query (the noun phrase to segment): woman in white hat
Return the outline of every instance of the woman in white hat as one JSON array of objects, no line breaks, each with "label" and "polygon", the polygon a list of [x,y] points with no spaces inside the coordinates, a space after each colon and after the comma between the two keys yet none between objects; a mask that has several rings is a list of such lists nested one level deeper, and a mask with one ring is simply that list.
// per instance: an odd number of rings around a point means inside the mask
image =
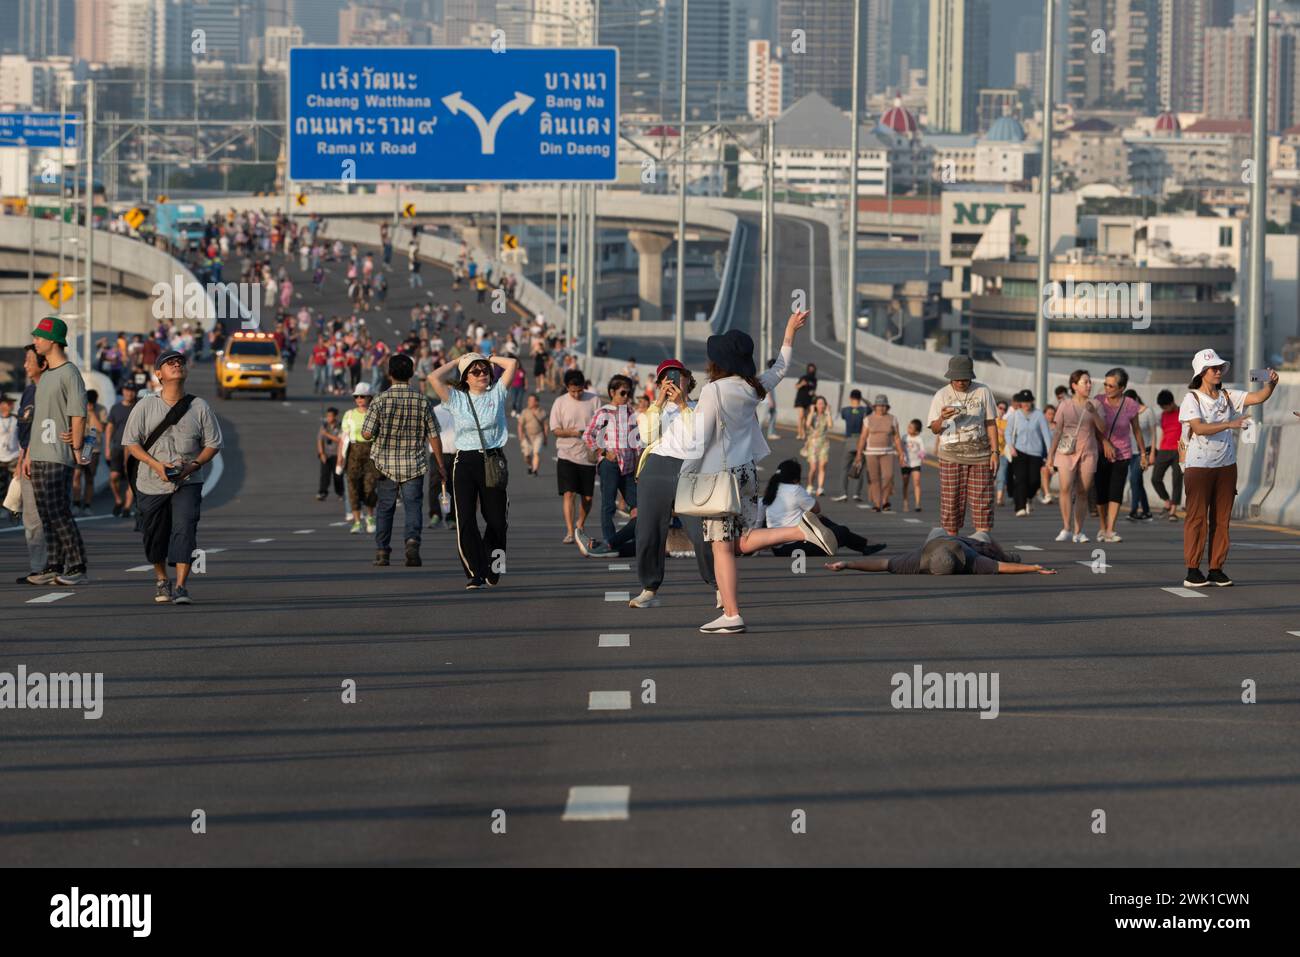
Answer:
[{"label": "woman in white hat", "polygon": [[[1278,374],[1270,368],[1268,382],[1260,390],[1251,393],[1223,388],[1223,380],[1229,366],[1212,348],[1196,353],[1193,361],[1194,377],[1180,407],[1179,421],[1187,425],[1184,482],[1186,497],[1186,519],[1184,529],[1185,587],[1228,586],[1234,584],[1223,570],[1230,546],[1229,529],[1232,508],[1237,489],[1237,447],[1232,432],[1242,430],[1252,421],[1245,408],[1265,402],[1277,387]],[[1199,568],[1209,540],[1209,576],[1202,574]]]}]

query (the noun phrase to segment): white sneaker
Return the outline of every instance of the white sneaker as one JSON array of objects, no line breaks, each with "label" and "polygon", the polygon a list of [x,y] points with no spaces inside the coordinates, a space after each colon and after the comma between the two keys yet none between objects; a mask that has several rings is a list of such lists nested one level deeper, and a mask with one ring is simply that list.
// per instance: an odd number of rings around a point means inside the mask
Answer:
[{"label": "white sneaker", "polygon": [[824,551],[827,556],[834,556],[838,548],[838,540],[834,532],[819,522],[814,520],[811,512],[805,512],[799,521],[799,528],[803,532],[805,541],[816,545]]},{"label": "white sneaker", "polygon": [[843,502],[849,499],[847,495],[842,494],[832,498],[832,502]]},{"label": "white sneaker", "polygon": [[1030,514],[1028,508],[1019,510],[1015,513],[1016,517],[1026,517]]},{"label": "white sneaker", "polygon": [[1039,500],[1044,504],[1052,504],[1053,500],[1052,496],[1048,495],[1043,496]]},{"label": "white sneaker", "polygon": [[660,602],[654,591],[645,589],[638,595],[629,601],[629,607],[636,608],[647,608],[659,606]]},{"label": "white sneaker", "polygon": [[1073,534],[1073,542],[1081,544],[1090,542],[1089,536],[1081,532]]},{"label": "white sneaker", "polygon": [[1056,542],[1068,542],[1072,540],[1073,536],[1068,529],[1062,529],[1055,539]]},{"label": "white sneaker", "polygon": [[724,614],[712,621],[700,627],[699,631],[708,634],[735,634],[745,632],[746,628],[743,618],[739,616],[728,616]]},{"label": "white sneaker", "polygon": [[[1118,543],[1123,541],[1122,537],[1117,533],[1111,532],[1105,540],[1110,543]],[[1099,535],[1099,541],[1101,540]]]}]

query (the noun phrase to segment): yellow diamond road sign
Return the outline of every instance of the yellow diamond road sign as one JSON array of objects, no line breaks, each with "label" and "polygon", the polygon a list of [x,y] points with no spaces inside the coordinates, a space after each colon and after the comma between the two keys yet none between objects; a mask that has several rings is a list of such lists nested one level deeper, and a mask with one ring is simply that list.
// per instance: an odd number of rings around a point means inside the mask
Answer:
[{"label": "yellow diamond road sign", "polygon": [[416,207],[414,203],[407,203],[403,208],[403,213],[406,218],[414,218],[416,215]]},{"label": "yellow diamond road sign", "polygon": [[306,207],[308,198],[306,193],[299,193],[296,198],[297,205],[301,207]]},{"label": "yellow diamond road sign", "polygon": [[161,205],[165,204],[169,201],[169,197],[165,194],[159,194],[156,198],[156,202]]},{"label": "yellow diamond road sign", "polygon": [[138,230],[147,218],[147,214],[142,210],[138,208],[133,208],[125,214],[124,219],[127,224],[134,230]]},{"label": "yellow diamond road sign", "polygon": [[39,289],[40,294],[53,308],[58,308],[61,303],[70,300],[76,292],[70,283],[62,282],[61,289],[57,275],[52,275]]},{"label": "yellow diamond road sign", "polygon": [[506,249],[514,250],[518,248],[518,240],[516,236],[512,234],[505,234],[504,239],[504,245]]}]

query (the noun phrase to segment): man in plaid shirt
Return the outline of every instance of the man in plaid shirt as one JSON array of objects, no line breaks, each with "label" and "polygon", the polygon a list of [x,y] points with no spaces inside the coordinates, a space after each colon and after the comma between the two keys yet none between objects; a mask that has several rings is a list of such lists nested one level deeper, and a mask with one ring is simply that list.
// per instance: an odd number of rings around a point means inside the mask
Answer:
[{"label": "man in plaid shirt", "polygon": [[424,476],[427,470],[429,451],[435,456],[440,473],[446,475],[439,427],[429,400],[409,384],[414,372],[414,363],[409,355],[396,354],[389,361],[388,373],[394,385],[371,403],[362,426],[362,437],[371,443],[371,458],[381,475],[376,488],[376,566],[389,566],[390,543],[397,498],[401,498],[404,510],[406,566],[422,565],[420,554]]},{"label": "man in plaid shirt", "polygon": [[604,541],[609,543],[615,535],[614,517],[618,493],[622,493],[628,509],[634,514],[637,502],[635,472],[639,455],[643,448],[636,422],[635,412],[630,402],[635,386],[630,378],[620,374],[612,377],[608,386],[610,401],[597,410],[583,435],[584,442],[590,450],[602,449],[604,453],[598,465],[602,496],[601,524]]}]

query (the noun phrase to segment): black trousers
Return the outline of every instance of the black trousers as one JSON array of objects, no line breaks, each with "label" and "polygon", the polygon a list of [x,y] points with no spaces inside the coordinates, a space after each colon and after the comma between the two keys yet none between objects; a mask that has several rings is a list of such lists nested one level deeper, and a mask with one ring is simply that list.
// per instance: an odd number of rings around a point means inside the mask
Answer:
[{"label": "black trousers", "polygon": [[[1157,450],[1152,478],[1152,483],[1155,490],[1165,501],[1171,502],[1176,506],[1180,504],[1182,499],[1183,471],[1178,461],[1178,451],[1174,450]],[[1169,495],[1164,482],[1166,472],[1172,470],[1172,496]]]},{"label": "black trousers", "polygon": [[1036,496],[1041,486],[1041,470],[1043,463],[1043,457],[1030,455],[1018,451],[1010,464],[1010,474],[1013,497],[1017,511],[1025,509],[1029,500]]},{"label": "black trousers", "polygon": [[141,514],[141,527],[147,561],[155,564],[166,563],[172,566],[191,563],[197,544],[197,527],[199,522],[202,484],[198,482],[182,484],[174,493],[158,495],[138,493],[137,498]]},{"label": "black trousers", "polygon": [[[452,493],[455,501],[457,549],[468,579],[481,578],[496,584],[504,567],[507,532],[508,495],[505,488],[488,488],[486,484],[483,452],[462,450],[456,453],[452,469]],[[477,517],[481,511],[487,529],[480,533]]]},{"label": "black trousers", "polygon": [[326,461],[319,464],[319,483],[318,494],[327,496],[332,483],[335,494],[340,498],[345,498],[345,479],[342,473],[335,474],[336,464],[336,458],[327,456]]}]

